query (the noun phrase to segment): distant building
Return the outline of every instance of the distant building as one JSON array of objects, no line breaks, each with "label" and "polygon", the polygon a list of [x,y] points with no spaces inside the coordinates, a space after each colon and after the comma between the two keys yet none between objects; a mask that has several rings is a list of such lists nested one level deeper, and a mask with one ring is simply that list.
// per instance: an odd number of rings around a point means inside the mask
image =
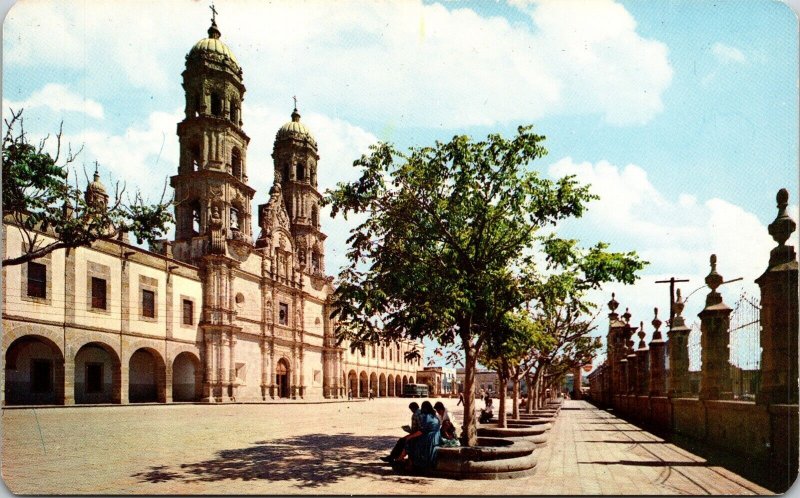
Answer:
[{"label": "distant building", "polygon": [[458,394],[457,385],[456,369],[448,367],[427,367],[417,372],[417,383],[429,385],[431,396],[446,396]]}]

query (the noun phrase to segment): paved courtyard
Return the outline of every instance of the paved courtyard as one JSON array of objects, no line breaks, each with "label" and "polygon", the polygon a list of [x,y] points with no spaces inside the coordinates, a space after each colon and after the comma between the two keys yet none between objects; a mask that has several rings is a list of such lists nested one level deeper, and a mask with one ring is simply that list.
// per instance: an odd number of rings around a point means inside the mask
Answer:
[{"label": "paved courtyard", "polygon": [[[711,466],[699,458],[582,401],[568,401],[551,432],[549,445],[539,451],[539,464],[533,477],[498,481],[464,481],[397,475],[376,458],[390,449],[408,420],[407,399],[380,399],[375,401],[315,404],[238,405],[172,405],[2,410],[2,464],[3,478],[11,492],[25,494],[300,494],[635,494],[766,494],[770,492],[720,467]],[[454,416],[462,416],[454,400],[445,400]]]}]

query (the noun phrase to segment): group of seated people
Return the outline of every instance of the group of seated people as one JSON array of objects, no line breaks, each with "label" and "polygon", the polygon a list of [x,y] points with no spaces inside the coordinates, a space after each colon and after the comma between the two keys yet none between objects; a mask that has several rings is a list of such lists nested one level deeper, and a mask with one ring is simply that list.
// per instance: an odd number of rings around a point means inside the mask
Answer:
[{"label": "group of seated people", "polygon": [[424,401],[421,406],[414,401],[408,405],[412,413],[411,424],[402,428],[409,433],[399,439],[388,456],[381,457],[381,460],[391,464],[396,468],[408,470],[424,470],[431,469],[435,466],[436,449],[440,446],[459,446],[456,436],[456,430],[443,403],[438,401],[434,406],[428,401]]}]

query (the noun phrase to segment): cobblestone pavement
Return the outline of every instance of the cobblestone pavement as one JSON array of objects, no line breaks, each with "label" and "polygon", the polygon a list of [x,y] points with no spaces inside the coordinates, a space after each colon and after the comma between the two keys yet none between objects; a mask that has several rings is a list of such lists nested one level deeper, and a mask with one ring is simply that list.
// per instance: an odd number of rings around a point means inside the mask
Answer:
[{"label": "cobblestone pavement", "polygon": [[[722,468],[707,466],[703,460],[582,401],[567,401],[551,432],[549,445],[540,450],[537,472],[529,478],[495,481],[460,481],[395,474],[376,459],[390,448],[402,432],[399,427],[408,422],[407,399],[379,399],[374,401],[299,405],[174,405],[2,410],[2,468],[4,481],[11,492],[26,494],[298,494],[608,494],[764,494],[768,491]],[[454,417],[462,417],[453,400],[445,400]]]}]

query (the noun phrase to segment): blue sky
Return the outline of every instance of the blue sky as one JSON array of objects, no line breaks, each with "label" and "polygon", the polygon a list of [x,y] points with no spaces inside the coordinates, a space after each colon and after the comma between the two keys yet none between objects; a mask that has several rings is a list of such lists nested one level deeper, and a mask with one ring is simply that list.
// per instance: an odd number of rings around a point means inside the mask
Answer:
[{"label": "blue sky", "polygon": [[[711,252],[719,254],[719,270],[726,278],[743,277],[746,284],[725,291],[730,304],[741,290],[757,292],[752,281],[764,270],[772,243],[765,226],[776,216],[774,196],[779,187],[789,188],[792,216],[797,217],[798,181],[798,59],[797,17],[784,3],[767,1],[534,1],[530,0],[445,2],[264,2],[219,0],[219,30],[243,67],[247,91],[243,108],[244,129],[252,138],[247,161],[252,186],[258,190],[254,202],[263,203],[272,180],[271,147],[276,129],[289,118],[295,94],[303,117],[320,143],[320,183],[324,187],[356,177],[350,163],[376,140],[390,140],[402,147],[427,144],[463,133],[479,138],[492,131],[511,135],[519,124],[533,124],[547,139],[548,156],[532,166],[548,177],[575,173],[601,196],[584,219],[563,223],[558,232],[591,244],[602,239],[621,251],[636,250],[652,263],[634,289],[609,284],[594,299],[606,302],[612,289],[638,320],[651,321],[654,305],[667,310],[667,291],[652,281],[673,275],[690,278],[689,291],[701,285]],[[184,100],[180,84],[185,54],[209,27],[208,4],[192,0],[125,2],[65,2],[30,0],[14,7],[5,19],[3,39],[3,109],[26,107],[26,127],[33,136],[53,132],[63,119],[67,141],[85,147],[80,159],[89,166],[98,160],[105,180],[123,180],[154,196],[178,164],[176,126]],[[328,271],[334,275],[342,262],[348,222],[324,219],[328,240]],[[698,292],[684,313],[691,323],[703,302]]]}]

